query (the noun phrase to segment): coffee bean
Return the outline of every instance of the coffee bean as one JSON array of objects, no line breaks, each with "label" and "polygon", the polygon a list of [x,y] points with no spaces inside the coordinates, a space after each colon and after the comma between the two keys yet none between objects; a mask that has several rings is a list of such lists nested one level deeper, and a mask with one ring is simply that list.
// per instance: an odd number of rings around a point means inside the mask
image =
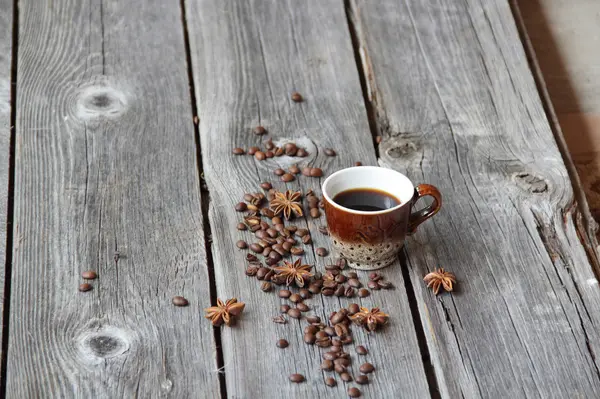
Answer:
[{"label": "coffee bean", "polygon": [[325,331],[318,331],[316,334],[317,339],[326,338],[329,336]]},{"label": "coffee bean", "polygon": [[325,235],[329,235],[329,231],[327,227],[325,226],[319,226],[318,229],[319,232]]},{"label": "coffee bean", "polygon": [[290,251],[292,247],[292,243],[291,243],[286,240],[287,241],[282,244],[281,244],[283,248],[286,252],[288,252]]},{"label": "coffee bean", "polygon": [[240,249],[246,249],[248,246],[246,242],[242,240],[238,240],[236,244],[236,246]]},{"label": "coffee bean", "polygon": [[355,382],[361,385],[364,385],[369,383],[369,379],[367,375],[359,375],[355,377]]},{"label": "coffee bean", "polygon": [[304,167],[301,171],[302,175],[309,177],[310,175],[311,168],[309,167]]},{"label": "coffee bean", "polygon": [[366,346],[360,345],[356,347],[356,353],[360,355],[366,355],[368,352],[367,348],[365,347]]},{"label": "coffee bean", "polygon": [[302,301],[302,299],[299,294],[293,293],[289,298],[290,301],[294,303],[297,303]]},{"label": "coffee bean", "polygon": [[391,282],[384,280],[380,280],[377,282],[379,287],[383,289],[389,289],[393,288],[393,284]]},{"label": "coffee bean", "polygon": [[[306,326],[304,329],[304,333],[307,334],[315,335],[316,334],[319,332],[319,328],[315,325],[311,325],[313,324]],[[313,316],[309,316],[310,317],[315,317]],[[307,321],[308,319],[308,317],[307,316]]]},{"label": "coffee bean", "polygon": [[346,274],[349,279],[358,279],[358,277],[357,273],[352,271],[353,272],[349,272]]},{"label": "coffee bean", "polygon": [[293,294],[290,293],[292,292],[286,289],[283,289],[278,292],[278,296],[281,298],[291,298],[289,297]]},{"label": "coffee bean", "polygon": [[368,288],[372,289],[373,290],[378,290],[380,289],[379,285],[377,281],[369,281],[367,284]]},{"label": "coffee bean", "polygon": [[323,176],[323,172],[322,169],[318,168],[311,168],[310,173],[310,177],[321,177]]},{"label": "coffee bean", "polygon": [[340,374],[347,371],[347,367],[343,365],[339,364],[334,364],[334,370],[339,374]]},{"label": "coffee bean", "polygon": [[333,360],[337,359],[337,354],[335,352],[331,352],[331,351],[323,354],[323,358],[327,360],[333,361]]},{"label": "coffee bean", "polygon": [[333,327],[329,326],[322,331],[325,332],[329,337],[334,336],[336,335],[335,330]]},{"label": "coffee bean", "polygon": [[269,182],[264,182],[260,184],[260,187],[265,190],[268,190],[272,188],[272,184]]},{"label": "coffee bean", "polygon": [[254,155],[255,159],[259,161],[262,161],[266,159],[266,155],[265,153],[261,151],[257,151]]},{"label": "coffee bean", "polygon": [[252,243],[250,246],[250,248],[253,252],[261,254],[264,249],[260,244],[256,243]]},{"label": "coffee bean", "polygon": [[269,273],[270,269],[265,267],[260,267],[258,270],[256,275],[257,279],[262,280],[264,280],[265,276]]},{"label": "coffee bean", "polygon": [[258,147],[254,146],[253,146],[249,148],[247,153],[249,154],[247,155],[254,155],[257,151],[261,150]]},{"label": "coffee bean", "polygon": [[296,383],[301,383],[305,381],[305,377],[301,374],[291,374],[289,378],[291,382]]},{"label": "coffee bean", "polygon": [[[347,367],[350,365],[350,361],[348,358],[344,357],[339,357],[334,360],[334,365],[341,365]],[[337,348],[341,350],[340,346],[339,348],[338,346]]]},{"label": "coffee bean", "polygon": [[360,298],[364,298],[369,296],[370,294],[369,290],[365,289],[366,288],[362,288],[358,291],[358,295]]},{"label": "coffee bean", "polygon": [[273,151],[269,150],[270,151],[266,151],[265,154],[266,158],[270,158],[269,159],[274,157],[274,155]]},{"label": "coffee bean", "polygon": [[359,371],[364,374],[368,374],[374,371],[375,368],[374,367],[372,364],[367,362],[367,363],[362,364],[359,368]]},{"label": "coffee bean", "polygon": [[282,304],[281,306],[280,304],[280,313],[287,313],[289,311],[290,307],[290,306],[286,304]]},{"label": "coffee bean", "polygon": [[247,253],[246,256],[246,260],[249,262],[257,262],[258,260],[258,259],[255,254]]},{"label": "coffee bean", "polygon": [[375,140],[377,144],[381,143],[383,138],[381,137],[383,136],[377,135],[375,138]]},{"label": "coffee bean", "polygon": [[301,318],[301,314],[300,310],[299,310],[295,308],[292,308],[287,311],[288,316],[289,316],[295,319],[297,319]]},{"label": "coffee bean", "polygon": [[237,147],[232,150],[232,151],[234,155],[243,155],[245,153],[244,149]]},{"label": "coffee bean", "polygon": [[268,281],[264,281],[261,283],[261,287],[260,287],[263,292],[270,292],[272,289],[272,283]]},{"label": "coffee bean", "polygon": [[337,384],[336,380],[334,378],[330,377],[329,377],[325,379],[325,384],[330,387],[335,387]]},{"label": "coffee bean", "polygon": [[[339,257],[341,258],[337,258],[336,263],[337,266],[342,270],[346,267],[347,263],[347,260],[344,258],[343,258]],[[354,277],[356,277],[356,273],[353,272],[351,273],[354,273]]]},{"label": "coffee bean", "polygon": [[[308,245],[312,243],[312,239],[310,235],[311,234],[308,234],[302,237],[302,243],[306,245]],[[319,255],[322,256],[326,256],[324,255]],[[318,256],[318,251],[317,254]]]},{"label": "coffee bean", "polygon": [[303,148],[299,148],[296,154],[297,157],[306,157],[308,154],[308,152]]},{"label": "coffee bean", "polygon": [[275,146],[273,143],[272,138],[267,139],[269,140],[264,141],[264,145],[267,150],[272,150],[276,147]]},{"label": "coffee bean", "polygon": [[315,343],[316,339],[315,335],[311,333],[305,333],[303,337],[304,342],[311,345]]},{"label": "coffee bean", "polygon": [[305,252],[304,251],[302,248],[298,247],[292,247],[290,250],[291,254],[297,256],[301,255]]},{"label": "coffee bean", "polygon": [[289,169],[289,173],[295,174],[299,174],[300,173],[300,169],[296,165],[292,165]]},{"label": "coffee bean", "polygon": [[322,247],[318,247],[320,248],[317,248],[315,252],[316,252],[317,255],[322,257],[327,256],[328,252],[326,248]]},{"label": "coffee bean", "polygon": [[332,340],[332,345],[334,345],[336,347],[341,347],[343,345],[340,338],[338,337],[333,337]]},{"label": "coffee bean", "polygon": [[83,283],[79,285],[79,291],[84,292],[90,291],[93,288],[91,284],[87,283]]},{"label": "coffee bean", "polygon": [[285,153],[284,152],[283,148],[277,147],[274,150],[274,155],[277,157],[281,156]]},{"label": "coffee bean", "polygon": [[259,135],[263,135],[267,133],[266,129],[264,127],[259,125],[254,128],[254,134]]},{"label": "coffee bean", "polygon": [[247,210],[247,204],[243,202],[239,202],[235,207],[235,210],[239,212],[242,212]]},{"label": "coffee bean", "polygon": [[250,266],[246,268],[245,274],[248,276],[252,277],[256,275],[258,270],[258,267],[254,266]]},{"label": "coffee bean", "polygon": [[172,299],[172,301],[173,305],[177,306],[182,307],[188,306],[189,302],[187,299],[182,296],[174,296]]},{"label": "coffee bean", "polygon": [[362,287],[362,283],[356,278],[352,278],[348,280],[348,285],[349,285],[354,288],[360,288]]},{"label": "coffee bean", "polygon": [[281,224],[283,225],[283,221],[282,220],[279,216],[275,216],[272,218],[272,222],[274,225]]},{"label": "coffee bean", "polygon": [[354,303],[353,303],[349,305],[348,309],[348,313],[349,315],[353,315],[359,312],[360,311],[360,307],[358,304]]},{"label": "coffee bean", "polygon": [[352,398],[357,398],[361,396],[362,395],[361,391],[357,388],[356,387],[352,387],[348,389],[348,395]]},{"label": "coffee bean", "polygon": [[335,325],[336,324],[343,322],[347,318],[345,314],[341,312],[335,312],[330,318],[330,322]]},{"label": "coffee bean", "polygon": [[353,341],[353,340],[352,336],[349,335],[342,338],[342,343],[345,345],[351,344]]},{"label": "coffee bean", "polygon": [[335,325],[334,329],[338,337],[342,337],[348,335],[349,333],[350,332],[348,327],[344,324],[340,323]]},{"label": "coffee bean", "polygon": [[313,218],[319,218],[321,214],[318,208],[313,208],[311,209],[310,210],[310,216]]},{"label": "coffee bean", "polygon": [[362,166],[362,162],[358,161],[353,165],[358,166]]},{"label": "coffee bean", "polygon": [[244,223],[238,223],[236,227],[238,229],[236,230],[244,231],[248,228],[247,227]]},{"label": "coffee bean", "polygon": [[322,361],[320,368],[323,370],[328,371],[332,371],[334,367],[334,365],[332,359],[324,358],[326,359]]},{"label": "coffee bean", "polygon": [[380,277],[379,273],[375,272],[371,272],[368,277],[369,277],[370,280],[375,280],[375,281],[379,279]]},{"label": "coffee bean", "polygon": [[346,287],[343,285],[339,285],[335,291],[334,290],[334,295],[339,297],[343,297],[345,295],[345,291]]},{"label": "coffee bean", "polygon": [[279,262],[282,258],[282,257],[278,252],[272,251],[269,255],[269,259],[271,259],[275,261],[275,262]]},{"label": "coffee bean", "polygon": [[293,92],[291,96],[292,101],[297,102],[302,102],[303,100],[303,98],[301,94],[297,92]]},{"label": "coffee bean", "polygon": [[321,291],[322,295],[327,296],[333,296],[335,291],[333,288],[323,288]]},{"label": "coffee bean", "polygon": [[306,318],[307,322],[308,322],[312,324],[316,323],[320,323],[321,320],[319,316],[311,315],[313,316],[307,316]]},{"label": "coffee bean", "polygon": [[89,271],[84,271],[82,274],[82,278],[90,280],[93,280],[97,278],[97,274],[96,272],[92,270],[87,270]]},{"label": "coffee bean", "polygon": [[336,154],[336,153],[333,149],[329,148],[326,148],[324,151],[324,153],[328,156],[335,156]]},{"label": "coffee bean", "polygon": [[345,372],[340,374],[341,379],[345,382],[351,382],[353,379],[349,373]]},{"label": "coffee bean", "polygon": [[303,299],[308,299],[312,297],[312,294],[305,288],[301,288],[298,293],[301,297]]},{"label": "coffee bean", "polygon": [[296,308],[302,312],[306,312],[310,310],[309,306],[303,303],[298,303],[296,306]]},{"label": "coffee bean", "polygon": [[274,174],[278,176],[281,176],[285,174],[285,171],[283,170],[284,169],[278,168],[274,170]]},{"label": "coffee bean", "polygon": [[289,342],[287,340],[283,339],[279,339],[276,344],[278,348],[279,348],[283,349],[288,347],[289,346]]},{"label": "coffee bean", "polygon": [[327,348],[331,346],[331,339],[328,337],[324,338],[317,338],[316,342],[315,343],[318,347],[325,348]]},{"label": "coffee bean", "polygon": [[345,283],[347,279],[345,278],[347,277],[342,274],[341,273],[335,276],[335,280],[336,282],[342,284],[340,283]]},{"label": "coffee bean", "polygon": [[298,149],[296,145],[293,143],[286,143],[284,147],[285,154],[289,156],[293,156],[296,155]]},{"label": "coffee bean", "polygon": [[295,180],[295,176],[289,173],[284,173],[280,178],[281,181],[286,182],[290,182]]}]

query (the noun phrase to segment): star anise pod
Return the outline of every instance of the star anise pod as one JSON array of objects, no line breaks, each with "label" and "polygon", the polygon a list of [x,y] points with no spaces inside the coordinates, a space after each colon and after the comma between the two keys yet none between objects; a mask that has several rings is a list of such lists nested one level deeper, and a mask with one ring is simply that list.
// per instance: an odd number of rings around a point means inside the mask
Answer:
[{"label": "star anise pod", "polygon": [[294,213],[297,216],[302,216],[303,214],[302,207],[300,201],[301,196],[301,192],[295,192],[291,190],[287,190],[285,193],[277,192],[275,193],[275,197],[270,203],[270,207],[276,215],[283,213],[284,216],[288,221]]},{"label": "star anise pod", "polygon": [[284,266],[274,267],[273,269],[277,274],[278,278],[284,278],[287,286],[291,285],[295,282],[296,286],[303,287],[306,281],[314,275],[310,271],[313,266],[307,265],[303,265],[300,258],[292,263],[284,260]]},{"label": "star anise pod", "polygon": [[242,302],[238,302],[237,298],[232,298],[228,300],[224,303],[222,300],[217,298],[217,306],[213,306],[205,309],[206,314],[205,317],[210,320],[214,326],[221,326],[223,323],[229,326],[240,313],[244,310],[245,304]]},{"label": "star anise pod", "polygon": [[424,280],[427,284],[427,286],[432,288],[434,294],[436,295],[439,293],[440,285],[445,290],[449,292],[453,290],[453,285],[456,281],[454,274],[446,271],[442,268],[440,268],[428,274],[424,278]]},{"label": "star anise pod", "polygon": [[374,331],[381,326],[388,322],[389,315],[383,312],[378,308],[373,308],[370,310],[364,307],[361,307],[359,312],[349,317],[356,324],[364,326],[368,331]]}]

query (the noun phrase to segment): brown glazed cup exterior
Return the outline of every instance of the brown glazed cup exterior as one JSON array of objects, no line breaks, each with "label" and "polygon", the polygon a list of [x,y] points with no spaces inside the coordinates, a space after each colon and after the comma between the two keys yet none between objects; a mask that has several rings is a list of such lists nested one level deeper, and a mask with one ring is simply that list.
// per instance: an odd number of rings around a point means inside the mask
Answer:
[{"label": "brown glazed cup exterior", "polygon": [[[351,267],[362,270],[376,270],[393,263],[404,243],[405,237],[415,232],[417,226],[438,212],[442,203],[440,192],[433,185],[423,184],[414,187],[407,177],[393,170],[377,167],[362,166],[342,170],[331,175],[323,184],[324,201],[328,227],[333,245],[339,255],[347,259]],[[343,207],[333,202],[332,198],[338,193],[352,188],[372,188],[386,191],[399,199],[401,204],[393,208],[376,212],[358,211]],[[422,210],[412,212],[413,205],[424,196],[433,196],[433,203]]]}]

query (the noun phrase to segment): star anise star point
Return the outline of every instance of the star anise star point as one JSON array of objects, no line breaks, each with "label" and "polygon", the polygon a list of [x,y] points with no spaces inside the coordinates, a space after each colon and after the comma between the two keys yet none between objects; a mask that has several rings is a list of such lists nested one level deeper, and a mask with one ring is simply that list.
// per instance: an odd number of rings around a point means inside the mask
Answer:
[{"label": "star anise star point", "polygon": [[433,292],[436,296],[439,292],[441,286],[445,291],[450,292],[453,290],[453,284],[456,283],[456,279],[453,273],[445,271],[442,267],[432,272],[427,274],[424,278],[424,280],[427,284],[427,286],[432,288]]},{"label": "star anise star point", "polygon": [[302,216],[303,212],[302,207],[300,201],[302,195],[301,192],[295,192],[291,190],[287,190],[285,193],[279,192],[275,192],[275,197],[270,203],[270,208],[276,215],[283,214],[287,221],[295,214],[297,216]]},{"label": "star anise star point", "polygon": [[389,318],[389,315],[381,311],[380,308],[373,308],[370,310],[364,307],[361,307],[359,312],[349,317],[356,324],[361,325],[366,328],[370,333],[376,330],[387,323]]},{"label": "star anise star point", "polygon": [[209,319],[214,326],[220,326],[223,324],[230,326],[235,319],[244,309],[246,303],[238,302],[237,298],[232,298],[224,302],[221,299],[217,298],[217,306],[213,306],[205,309],[205,318]]},{"label": "star anise star point", "polygon": [[301,258],[299,258],[293,262],[284,261],[284,266],[273,267],[273,270],[277,273],[278,277],[285,280],[285,284],[289,286],[295,283],[299,287],[303,287],[306,281],[310,279],[314,275],[310,271],[312,268],[312,266],[302,264]]}]

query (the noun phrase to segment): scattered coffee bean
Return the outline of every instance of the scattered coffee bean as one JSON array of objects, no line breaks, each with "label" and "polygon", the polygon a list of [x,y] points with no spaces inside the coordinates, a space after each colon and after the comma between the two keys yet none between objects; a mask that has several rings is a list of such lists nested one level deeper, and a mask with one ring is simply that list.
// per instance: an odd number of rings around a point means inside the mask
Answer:
[{"label": "scattered coffee bean", "polygon": [[278,168],[274,170],[274,174],[278,176],[281,176],[285,174],[285,171],[283,170],[284,169]]},{"label": "scattered coffee bean", "polygon": [[296,383],[301,383],[305,381],[305,377],[301,374],[291,374],[289,378],[291,382]]},{"label": "scattered coffee bean", "polygon": [[271,189],[272,188],[272,184],[269,182],[264,182],[260,184],[261,188],[267,190]]},{"label": "scattered coffee bean", "polygon": [[330,377],[329,377],[325,379],[325,384],[330,387],[335,387],[337,384],[336,380],[334,378]]},{"label": "scattered coffee bean", "polygon": [[322,295],[327,296],[333,296],[335,291],[333,288],[323,288],[321,291]]},{"label": "scattered coffee bean", "polygon": [[348,279],[358,279],[358,276],[356,272],[348,272],[347,275]]},{"label": "scattered coffee bean", "polygon": [[367,375],[359,375],[355,377],[355,382],[361,385],[364,385],[369,383],[369,379]]},{"label": "scattered coffee bean", "polygon": [[316,337],[314,334],[310,333],[305,333],[303,337],[304,342],[311,345],[315,343],[316,339]]},{"label": "scattered coffee bean", "polygon": [[248,253],[246,256],[246,260],[249,262],[257,262],[258,260],[258,259],[255,254]]},{"label": "scattered coffee bean", "polygon": [[347,367],[343,365],[334,363],[334,370],[339,374],[343,373],[347,371]]},{"label": "scattered coffee bean", "polygon": [[236,244],[236,246],[240,249],[246,249],[248,246],[246,242],[242,240],[238,240]]},{"label": "scattered coffee bean", "polygon": [[[302,237],[302,243],[306,245],[308,245],[312,243],[312,239],[310,235],[311,234],[308,234]],[[323,254],[322,256],[324,256]]]},{"label": "scattered coffee bean", "polygon": [[258,147],[254,146],[253,146],[249,148],[247,153],[249,154],[247,155],[254,155],[257,151],[261,150]]},{"label": "scattered coffee bean", "polygon": [[308,152],[303,148],[299,148],[296,154],[297,157],[306,157],[308,154]]},{"label": "scattered coffee bean", "polygon": [[279,291],[278,296],[281,298],[290,298],[291,294],[291,291],[284,289],[283,289]]},{"label": "scattered coffee bean", "polygon": [[327,226],[319,226],[318,229],[319,232],[325,235],[329,235],[329,232]]},{"label": "scattered coffee bean", "polygon": [[366,288],[362,288],[358,291],[358,295],[360,298],[364,298],[369,296],[370,294],[369,290],[365,289]]},{"label": "scattered coffee bean", "polygon": [[376,281],[381,278],[379,274],[380,273],[375,272],[371,272],[368,277],[369,277],[370,280],[372,280]]},{"label": "scattered coffee bean", "polygon": [[336,154],[336,153],[333,149],[329,148],[326,148],[324,151],[324,153],[328,156],[335,156]]},{"label": "scattered coffee bean", "polygon": [[[336,264],[342,271],[346,266],[347,264],[347,260],[344,258],[340,258],[342,257],[338,258],[337,257]],[[356,273],[353,272],[351,273],[354,273],[354,277],[357,277]]]},{"label": "scattered coffee bean", "polygon": [[297,152],[298,148],[297,147],[294,143],[286,143],[284,147],[285,154],[289,156],[295,156]]},{"label": "scattered coffee bean", "polygon": [[266,159],[266,154],[261,151],[257,151],[254,155],[255,159],[259,161],[262,161]]},{"label": "scattered coffee bean", "polygon": [[348,285],[349,285],[354,288],[360,288],[362,287],[362,283],[356,278],[350,278],[348,281]]},{"label": "scattered coffee bean", "polygon": [[247,229],[247,226],[243,223],[239,222],[241,223],[238,223],[236,227],[237,229],[238,230],[243,231]]},{"label": "scattered coffee bean", "polygon": [[244,149],[237,147],[235,148],[234,148],[232,152],[233,152],[234,155],[243,155],[245,153]]},{"label": "scattered coffee bean", "polygon": [[306,318],[307,322],[312,323],[310,324],[316,323],[320,323],[321,320],[319,316],[312,315],[314,316],[307,316]]},{"label": "scattered coffee bean", "polygon": [[340,297],[344,296],[345,294],[345,288],[347,288],[343,285],[339,285],[335,291],[334,290],[334,295]]},{"label": "scattered coffee bean", "polygon": [[359,312],[360,311],[360,307],[358,304],[354,303],[350,305],[349,305],[348,309],[348,313],[349,315],[353,315]]},{"label": "scattered coffee bean", "polygon": [[297,303],[302,301],[302,299],[299,294],[293,293],[289,298],[290,301],[294,303]]},{"label": "scattered coffee bean", "polygon": [[355,289],[351,287],[346,287],[344,294],[345,297],[350,298],[354,297],[355,293]]},{"label": "scattered coffee bean", "polygon": [[243,202],[239,202],[235,207],[235,210],[239,212],[242,212],[247,210],[247,204]]},{"label": "scattered coffee bean", "polygon": [[328,371],[332,371],[334,367],[334,365],[332,359],[329,359],[325,358],[321,364],[320,368],[323,370]]},{"label": "scattered coffee bean", "polygon": [[306,312],[310,310],[309,306],[303,303],[298,303],[296,306],[296,308],[302,312]]},{"label": "scattered coffee bean", "polygon": [[334,336],[336,335],[335,330],[333,327],[329,326],[322,331],[325,332],[329,337]]},{"label": "scattered coffee bean", "polygon": [[264,292],[270,292],[272,289],[272,283],[268,281],[263,281],[261,284],[261,290]]},{"label": "scattered coffee bean", "polygon": [[312,294],[305,288],[301,288],[298,293],[302,298],[303,299],[308,299],[312,297]]},{"label": "scattered coffee bean", "polygon": [[341,379],[345,382],[351,382],[353,379],[349,373],[345,372],[344,372],[340,374]]},{"label": "scattered coffee bean", "polygon": [[349,335],[342,338],[342,343],[345,345],[351,344],[353,341],[353,340],[352,336]]},{"label": "scattered coffee bean", "polygon": [[377,144],[381,143],[383,138],[381,138],[383,137],[379,135],[375,137],[375,140]]},{"label": "scattered coffee bean", "polygon": [[341,274],[339,274],[335,276],[335,281],[338,283],[345,283],[346,281],[346,276],[340,273]]},{"label": "scattered coffee bean", "polygon": [[295,308],[292,308],[287,311],[288,316],[289,316],[295,319],[297,319],[301,318],[301,314],[300,310],[299,310]]},{"label": "scattered coffee bean", "polygon": [[379,287],[383,289],[389,289],[393,288],[393,284],[391,282],[384,280],[380,280],[377,282]]},{"label": "scattered coffee bean", "polygon": [[277,216],[276,216],[272,218],[272,223],[275,225],[279,224],[283,224],[283,222],[281,218]]},{"label": "scattered coffee bean", "polygon": [[258,280],[264,280],[267,275],[270,271],[270,269],[265,267],[260,267],[257,272],[256,276]]},{"label": "scattered coffee bean", "polygon": [[327,348],[331,346],[331,339],[328,337],[324,338],[317,338],[316,342],[314,343],[318,346],[322,348]]},{"label": "scattered coffee bean", "polygon": [[267,133],[266,129],[264,127],[259,125],[254,128],[254,134],[259,135],[263,135]]},{"label": "scattered coffee bean", "polygon": [[275,323],[280,324],[286,324],[287,322],[287,320],[282,316],[284,315],[280,315],[273,317],[272,321]]},{"label": "scattered coffee bean", "polygon": [[311,168],[309,167],[304,167],[301,172],[302,174],[303,175],[308,177],[310,176]]},{"label": "scattered coffee bean", "polygon": [[281,306],[280,304],[280,313],[287,313],[289,311],[290,307],[290,306],[286,304],[282,304]]},{"label": "scattered coffee bean", "polygon": [[372,364],[367,362],[367,363],[362,364],[359,368],[359,371],[364,374],[368,374],[374,371],[375,368],[374,367]]},{"label": "scattered coffee bean", "polygon": [[327,256],[328,252],[326,248],[322,247],[320,247],[316,249],[315,252],[317,255],[322,257]]},{"label": "scattered coffee bean", "polygon": [[92,290],[92,285],[88,283],[83,283],[79,285],[79,291],[82,292],[86,292]]},{"label": "scattered coffee bean", "polygon": [[323,358],[326,360],[329,360],[333,362],[336,358],[337,360],[337,355],[335,352],[331,352],[331,351],[323,354]]},{"label": "scattered coffee bean", "polygon": [[292,247],[290,250],[291,254],[297,256],[301,255],[305,252],[304,251],[302,248],[298,247]]},{"label": "scattered coffee bean", "polygon": [[278,348],[279,348],[283,349],[288,347],[289,346],[289,342],[287,340],[283,339],[279,339],[276,344]]},{"label": "scattered coffee bean", "polygon": [[273,158],[274,156],[274,152],[270,150],[266,151],[265,154],[266,158]]},{"label": "scattered coffee bean", "polygon": [[293,92],[291,96],[292,101],[297,102],[302,102],[303,100],[303,98],[301,94],[297,92]]},{"label": "scattered coffee bean", "polygon": [[92,270],[87,270],[89,271],[84,271],[82,274],[82,278],[90,280],[93,280],[97,278],[97,274],[96,272]]},{"label": "scattered coffee bean", "polygon": [[310,210],[310,216],[313,218],[319,218],[321,214],[318,208],[313,208],[311,209]]},{"label": "scattered coffee bean", "polygon": [[361,396],[362,395],[361,391],[357,388],[356,387],[352,387],[348,389],[348,395],[352,398],[357,398]]},{"label": "scattered coffee bean", "polygon": [[278,157],[283,155],[284,153],[284,152],[283,148],[277,147],[274,150],[274,155]]},{"label": "scattered coffee bean", "polygon": [[182,296],[174,296],[172,299],[172,301],[173,305],[181,307],[188,306],[189,302],[187,299]]},{"label": "scattered coffee bean", "polygon": [[362,166],[362,162],[358,161],[353,165],[358,166]]},{"label": "scattered coffee bean", "polygon": [[253,243],[250,245],[250,249],[254,252],[259,254],[263,252],[264,248],[259,244],[257,243]]},{"label": "scattered coffee bean", "polygon": [[323,176],[323,172],[322,169],[318,168],[311,168],[310,173],[310,177],[321,177]]},{"label": "scattered coffee bean", "polygon": [[268,150],[272,150],[276,147],[275,146],[272,141],[272,138],[269,138],[268,140],[264,142],[265,148]]},{"label": "scattered coffee bean", "polygon": [[256,276],[258,269],[258,267],[254,266],[250,266],[246,269],[245,273],[246,275],[251,277]]},{"label": "scattered coffee bean", "polygon": [[284,173],[280,178],[281,181],[286,182],[290,182],[295,180],[295,176],[289,173]]},{"label": "scattered coffee bean", "polygon": [[360,355],[364,355],[368,354],[368,351],[365,346],[361,345],[360,345],[356,347],[356,353]]},{"label": "scattered coffee bean", "polygon": [[367,284],[368,288],[374,290],[378,290],[380,289],[379,285],[377,281],[369,281]]},{"label": "scattered coffee bean", "polygon": [[288,169],[289,173],[295,174],[299,174],[300,172],[300,170],[297,165],[293,165]]},{"label": "scattered coffee bean", "polygon": [[324,331],[318,331],[316,334],[317,339],[326,338],[328,337],[328,334]]}]

